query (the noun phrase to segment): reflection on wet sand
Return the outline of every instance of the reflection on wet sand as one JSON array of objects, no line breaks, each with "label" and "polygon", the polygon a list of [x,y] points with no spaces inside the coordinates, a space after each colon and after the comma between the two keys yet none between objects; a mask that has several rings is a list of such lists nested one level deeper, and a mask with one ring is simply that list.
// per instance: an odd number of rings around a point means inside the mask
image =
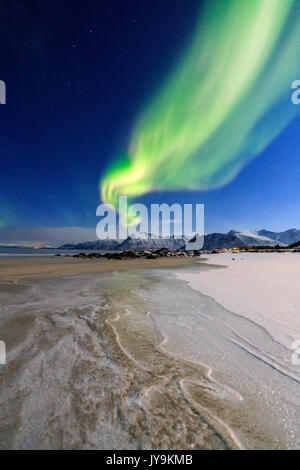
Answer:
[{"label": "reflection on wet sand", "polygon": [[[213,422],[198,406],[196,396],[188,387],[201,378],[207,382],[199,366],[182,362],[173,358],[164,351],[162,344],[163,338],[137,295],[131,279],[116,274],[101,278],[92,276],[88,279],[66,278],[19,285],[8,284],[2,287],[3,298],[1,321],[1,333],[7,344],[9,352],[8,365],[1,369],[1,425],[0,440],[2,448],[51,448],[57,449],[88,448],[175,449],[208,448],[224,449],[238,446],[233,437],[221,426],[213,427]],[[139,283],[139,287],[147,289],[150,281],[146,276]],[[152,276],[151,283],[158,282]]]},{"label": "reflection on wet sand", "polygon": [[[2,339],[6,342],[8,353],[7,366],[0,368],[0,448],[37,449],[236,449],[244,447],[235,431],[242,427],[251,435],[251,426],[243,414],[244,399],[237,390],[216,380],[210,368],[201,362],[181,353],[182,345],[169,341],[168,328],[162,328],[158,320],[160,314],[151,299],[151,295],[155,297],[157,304],[169,311],[171,325],[173,308],[170,301],[170,292],[176,290],[180,302],[180,285],[189,290],[184,283],[167,276],[171,284],[165,285],[164,277],[149,271],[131,271],[52,278],[14,284],[7,282],[1,282],[1,307],[0,326]],[[271,439],[257,427],[256,431],[266,447],[273,447]],[[190,301],[197,306],[200,294],[191,291]],[[158,298],[159,289],[167,289],[169,296]],[[208,322],[212,313],[209,312],[201,317]],[[181,297],[187,299],[186,290]]]}]

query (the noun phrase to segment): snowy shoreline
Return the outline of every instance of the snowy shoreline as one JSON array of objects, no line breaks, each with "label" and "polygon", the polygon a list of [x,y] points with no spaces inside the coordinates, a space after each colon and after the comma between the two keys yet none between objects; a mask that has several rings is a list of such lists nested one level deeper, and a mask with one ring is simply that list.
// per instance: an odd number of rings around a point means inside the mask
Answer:
[{"label": "snowy shoreline", "polygon": [[[175,273],[180,280],[187,281],[190,287],[214,299],[226,309],[245,317],[266,329],[274,339],[290,349],[294,340],[300,339],[300,292],[298,282],[300,274],[300,258],[297,254],[287,253],[254,253],[245,253],[237,254],[228,253],[207,256],[207,268],[212,265],[212,269],[200,270],[194,273],[183,271]],[[215,269],[216,266],[222,267],[225,269]]]}]

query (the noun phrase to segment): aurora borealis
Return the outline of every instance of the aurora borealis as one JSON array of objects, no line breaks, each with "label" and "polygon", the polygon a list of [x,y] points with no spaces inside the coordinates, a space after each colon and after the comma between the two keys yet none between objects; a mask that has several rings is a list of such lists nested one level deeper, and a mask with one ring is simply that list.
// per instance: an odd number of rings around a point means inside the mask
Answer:
[{"label": "aurora borealis", "polygon": [[[51,245],[96,239],[95,228],[98,222],[96,211],[100,198],[117,205],[119,193],[128,196],[128,203],[159,204],[205,204],[205,232],[227,232],[233,228],[255,230],[266,229],[280,231],[299,226],[300,194],[299,189],[300,105],[292,104],[292,83],[300,79],[300,1],[270,0],[188,0],[130,0],[105,0],[74,8],[72,0],[44,2],[25,0],[3,0],[0,4],[1,29],[0,80],[5,81],[7,94],[6,105],[0,105],[1,144],[0,149],[0,242],[44,242]],[[44,229],[55,236],[44,236]]]},{"label": "aurora borealis", "polygon": [[294,60],[298,53],[300,29],[300,12],[293,0],[253,0],[249,3],[239,0],[207,1],[205,9],[201,13],[191,44],[159,91],[143,112],[133,130],[126,155],[119,157],[106,173],[100,183],[102,201],[116,206],[119,194],[127,195],[131,199],[153,191],[183,190],[209,190],[223,185],[232,180],[241,168],[264,149],[299,111],[291,105],[289,94],[290,87],[298,72],[298,61]]}]

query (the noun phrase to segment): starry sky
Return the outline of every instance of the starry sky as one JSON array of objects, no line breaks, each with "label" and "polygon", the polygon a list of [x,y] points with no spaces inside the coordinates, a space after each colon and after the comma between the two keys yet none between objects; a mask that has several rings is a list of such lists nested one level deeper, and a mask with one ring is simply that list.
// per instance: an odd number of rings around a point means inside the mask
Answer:
[{"label": "starry sky", "polygon": [[[2,0],[0,6],[0,79],[7,83],[7,104],[0,106],[1,143],[0,150],[0,241],[39,240],[53,244],[95,239],[96,209],[100,201],[99,182],[117,151],[127,146],[129,134],[140,111],[167,75],[182,51],[188,49],[202,3],[198,1],[166,0],[88,1],[67,0],[63,2],[55,0]],[[148,194],[140,198],[141,203],[205,203],[205,232],[241,229],[258,230],[264,228],[277,231],[295,227],[299,229],[300,197],[299,185],[300,177],[300,118],[298,117],[253,161],[246,166],[232,182],[221,188],[205,192],[177,192]]]}]

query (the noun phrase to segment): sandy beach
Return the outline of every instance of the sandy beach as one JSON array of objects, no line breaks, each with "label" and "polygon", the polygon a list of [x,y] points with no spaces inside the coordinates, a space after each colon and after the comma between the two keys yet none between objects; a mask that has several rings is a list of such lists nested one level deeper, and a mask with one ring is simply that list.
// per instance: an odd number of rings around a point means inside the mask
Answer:
[{"label": "sandy beach", "polygon": [[[71,258],[31,259],[0,259],[0,331],[7,348],[7,364],[0,366],[0,449],[299,449],[299,399],[300,369],[291,363],[291,349],[285,343],[291,334],[298,335],[298,317],[289,305],[289,293],[296,289],[298,256],[285,261],[285,256],[276,254],[254,255],[233,261],[231,257],[213,256],[206,260],[180,259],[109,261],[80,260]],[[278,336],[278,309],[273,321],[271,303],[279,302],[287,306],[283,332]],[[267,273],[273,273],[274,286],[284,285],[279,294],[272,297],[272,281],[268,278],[262,291],[257,288]],[[248,311],[242,301],[249,291],[254,297]],[[292,275],[287,278],[291,291],[283,284],[287,272]]]},{"label": "sandy beach", "polygon": [[0,279],[15,281],[22,279],[37,279],[60,276],[82,274],[102,273],[116,271],[124,271],[138,269],[142,269],[165,268],[191,264],[193,262],[198,262],[187,258],[162,258],[154,260],[141,259],[115,260],[111,261],[106,259],[96,260],[77,259],[75,258],[62,256],[60,257],[32,257],[6,258],[0,259]]},{"label": "sandy beach", "polygon": [[300,155],[300,0],[265,0],[67,1],[0,0],[1,39],[0,72],[1,165],[0,210],[0,450],[97,450],[101,463],[139,468],[163,465],[202,465],[202,450],[300,450]]}]

